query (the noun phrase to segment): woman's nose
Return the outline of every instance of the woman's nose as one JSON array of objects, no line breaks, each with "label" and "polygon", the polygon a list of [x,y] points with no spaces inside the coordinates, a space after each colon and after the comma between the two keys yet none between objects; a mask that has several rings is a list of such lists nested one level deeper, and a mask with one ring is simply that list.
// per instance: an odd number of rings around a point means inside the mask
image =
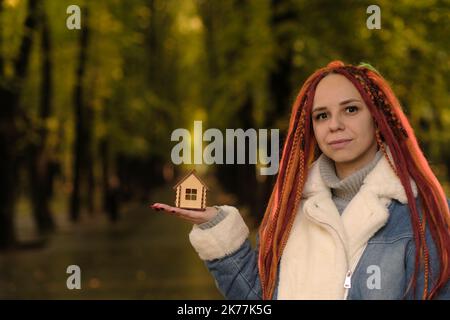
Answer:
[{"label": "woman's nose", "polygon": [[329,128],[332,132],[333,131],[341,129],[344,129],[344,125],[342,119],[340,119],[340,117],[336,115],[335,115],[333,116],[332,116],[329,122]]}]

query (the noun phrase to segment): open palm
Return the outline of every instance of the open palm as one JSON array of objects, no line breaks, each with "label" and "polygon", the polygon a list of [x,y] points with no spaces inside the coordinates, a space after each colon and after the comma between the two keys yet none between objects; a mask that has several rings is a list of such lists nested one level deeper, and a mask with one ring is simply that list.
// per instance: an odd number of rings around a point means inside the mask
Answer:
[{"label": "open palm", "polygon": [[150,207],[153,209],[159,211],[163,210],[167,214],[176,216],[180,218],[188,221],[195,224],[200,224],[209,221],[215,217],[218,211],[215,207],[208,207],[203,211],[183,209],[177,207],[173,207],[166,204],[159,203],[155,203]]}]

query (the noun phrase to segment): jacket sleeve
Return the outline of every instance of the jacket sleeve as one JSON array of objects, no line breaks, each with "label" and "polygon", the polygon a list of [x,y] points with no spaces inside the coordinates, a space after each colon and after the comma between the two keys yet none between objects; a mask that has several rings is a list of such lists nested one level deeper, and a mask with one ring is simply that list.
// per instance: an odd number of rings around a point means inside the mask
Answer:
[{"label": "jacket sleeve", "polygon": [[[429,229],[427,227],[426,232],[426,239],[429,252],[429,264],[431,271],[428,283],[428,291],[429,293],[436,282],[440,266],[440,261],[437,250]],[[406,264],[407,286],[414,275],[415,257],[415,253],[416,249],[414,240],[411,240],[409,245]],[[407,293],[406,298],[419,300],[422,299],[422,295],[425,281],[423,271],[423,266],[421,266],[419,272],[417,280],[417,286],[415,294],[411,289]],[[435,296],[434,299],[441,300],[450,300],[450,280],[447,280],[447,282]],[[447,202],[450,208],[450,200],[447,198]]]},{"label": "jacket sleeve", "polygon": [[237,209],[231,206],[221,206],[220,209],[228,211],[226,216],[219,224],[207,229],[202,229],[195,225],[189,235],[190,241],[202,260],[204,260],[206,266],[215,279],[216,285],[225,298],[230,299],[261,299],[261,288],[257,266],[258,250],[253,250],[249,238],[249,230]]}]

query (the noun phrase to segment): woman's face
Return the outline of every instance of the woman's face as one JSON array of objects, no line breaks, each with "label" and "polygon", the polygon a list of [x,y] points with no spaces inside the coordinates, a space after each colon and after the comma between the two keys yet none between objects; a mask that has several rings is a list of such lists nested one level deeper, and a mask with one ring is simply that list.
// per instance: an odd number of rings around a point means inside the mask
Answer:
[{"label": "woman's face", "polygon": [[[312,121],[315,137],[322,152],[331,159],[335,161],[336,169],[343,168],[346,172],[358,170],[371,161],[376,153],[377,147],[375,136],[375,127],[373,119],[369,110],[358,91],[350,81],[345,76],[337,74],[329,74],[318,83],[315,94],[312,111]],[[341,140],[345,141],[338,143],[332,143]]]}]

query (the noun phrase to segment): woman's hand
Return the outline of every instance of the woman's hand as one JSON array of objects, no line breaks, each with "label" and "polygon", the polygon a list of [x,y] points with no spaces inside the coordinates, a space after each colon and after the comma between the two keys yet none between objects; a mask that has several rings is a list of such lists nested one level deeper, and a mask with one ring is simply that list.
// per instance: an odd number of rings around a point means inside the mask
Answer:
[{"label": "woman's hand", "polygon": [[200,224],[211,220],[217,215],[218,211],[215,207],[206,207],[205,211],[201,211],[182,209],[177,207],[173,207],[165,204],[158,203],[154,203],[151,208],[158,211],[163,210],[169,214],[177,216],[180,218],[188,221],[195,224]]}]

